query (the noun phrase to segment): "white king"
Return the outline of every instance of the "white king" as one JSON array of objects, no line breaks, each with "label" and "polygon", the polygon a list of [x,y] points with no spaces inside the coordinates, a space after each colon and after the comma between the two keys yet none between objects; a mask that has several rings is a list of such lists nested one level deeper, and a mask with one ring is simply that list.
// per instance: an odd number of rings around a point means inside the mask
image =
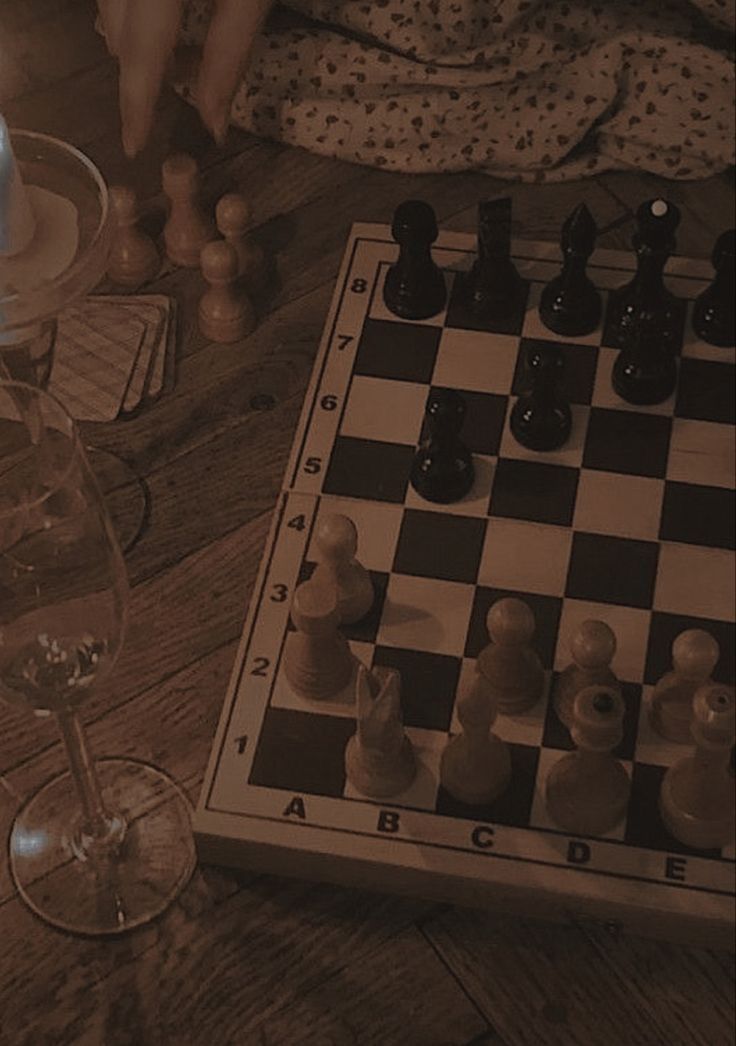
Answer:
[{"label": "white king", "polygon": [[30,244],[35,231],[35,220],[27,194],[20,177],[12,150],[7,125],[0,114],[0,258],[12,256],[20,253]]}]

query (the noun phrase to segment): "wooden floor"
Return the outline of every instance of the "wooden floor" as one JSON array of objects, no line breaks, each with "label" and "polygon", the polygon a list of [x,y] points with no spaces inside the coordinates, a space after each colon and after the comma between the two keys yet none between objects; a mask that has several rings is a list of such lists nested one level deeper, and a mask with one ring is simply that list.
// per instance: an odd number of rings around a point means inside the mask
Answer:
[{"label": "wooden floor", "polygon": [[[110,687],[91,702],[87,716],[96,752],[149,758],[172,773],[196,800],[239,634],[344,243],[353,220],[388,220],[398,201],[417,194],[432,202],[444,227],[471,231],[478,198],[505,190],[505,184],[480,174],[410,177],[359,168],[232,132],[223,150],[214,149],[183,102],[166,97],[152,147],[132,166],[124,161],[119,141],[115,69],[95,33],[89,0],[5,0],[0,9],[0,106],[10,125],[49,132],[82,147],[110,180],[131,180],[142,195],[151,228],[161,227],[160,162],[174,147],[192,150],[204,166],[209,199],[235,187],[248,194],[257,217],[257,237],[275,261],[279,280],[261,306],[261,326],[244,344],[222,347],[206,344],[193,321],[202,278],[194,272],[168,270],[153,288],[177,298],[181,314],[176,390],[135,420],[89,428],[87,435],[123,456],[144,476],[151,496],[151,520],[128,560],[133,592],[129,636]],[[159,923],[120,940],[90,941],[56,933],[33,918],[14,895],[4,855],[0,860],[0,1046],[114,1046],[177,1046],[374,1044],[378,1046],[575,1046],[729,1046],[733,1041],[733,961],[726,955],[639,939],[621,940],[600,926],[563,927],[299,882],[201,867],[180,902]],[[582,183],[536,187],[512,185],[515,236],[557,239],[563,216],[585,199],[604,231],[602,245],[629,247],[632,209],[644,198],[664,193],[683,209],[679,252],[707,257],[717,231],[734,224],[732,176],[676,185],[634,173],[616,173]],[[4,837],[20,800],[64,764],[53,726],[5,707],[0,710],[0,836]]]}]

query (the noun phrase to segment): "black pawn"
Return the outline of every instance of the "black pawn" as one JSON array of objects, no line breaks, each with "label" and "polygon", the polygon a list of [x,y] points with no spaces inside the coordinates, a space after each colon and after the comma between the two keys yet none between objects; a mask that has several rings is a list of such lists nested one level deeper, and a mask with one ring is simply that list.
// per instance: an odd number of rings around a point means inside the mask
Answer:
[{"label": "black pawn", "polygon": [[630,343],[617,355],[612,372],[612,383],[614,391],[627,402],[638,405],[651,405],[663,402],[669,398],[673,392],[677,381],[677,368],[675,356],[665,343],[658,325],[657,318],[644,314],[638,320]]},{"label": "black pawn", "polygon": [[393,314],[405,319],[426,319],[442,311],[446,302],[446,287],[442,271],[434,262],[431,255],[431,246],[438,234],[436,218],[432,207],[423,200],[409,200],[399,205],[395,212],[392,225],[392,234],[399,246],[399,259],[389,268],[384,285],[383,295],[386,306]]},{"label": "black pawn", "polygon": [[561,245],[564,260],[561,273],[547,284],[542,293],[539,310],[541,321],[551,330],[563,336],[581,336],[593,332],[599,324],[601,313],[601,296],[586,274],[587,261],[594,249],[597,232],[596,224],[587,206],[583,202],[571,214],[562,227]]},{"label": "black pawn", "polygon": [[720,347],[733,347],[736,343],[736,294],[734,290],[736,279],[735,254],[736,250],[736,230],[732,229],[721,234],[714,247],[712,255],[712,263],[716,271],[716,276],[710,285],[696,300],[693,313],[693,329],[700,339],[710,344]]},{"label": "black pawn", "polygon": [[498,199],[480,202],[478,208],[478,248],[476,260],[468,273],[459,274],[457,278],[458,298],[478,320],[489,320],[504,317],[513,312],[526,285],[516,269],[511,258],[511,231],[512,201],[510,196]]},{"label": "black pawn", "polygon": [[441,503],[451,503],[460,499],[471,489],[474,479],[474,471],[471,453],[459,438],[466,411],[465,403],[459,393],[450,389],[439,389],[431,393],[426,413],[426,422],[429,435],[420,445],[412,466],[410,480],[413,487],[420,496],[429,501]]},{"label": "black pawn", "polygon": [[630,282],[610,293],[608,312],[609,333],[615,347],[622,348],[629,344],[640,315],[645,313],[656,318],[663,339],[672,352],[678,351],[680,301],[666,289],[663,280],[664,267],[676,244],[675,233],[680,221],[680,212],[674,204],[662,199],[654,199],[641,204],[637,212],[637,230],[632,240],[637,256],[637,272]]},{"label": "black pawn", "polygon": [[570,407],[561,394],[560,386],[564,371],[564,363],[560,350],[552,345],[532,345],[527,349],[524,362],[527,381],[530,385],[529,391],[519,397],[511,412],[510,427],[512,434],[521,445],[536,451],[552,451],[563,445],[569,437],[572,424]]}]

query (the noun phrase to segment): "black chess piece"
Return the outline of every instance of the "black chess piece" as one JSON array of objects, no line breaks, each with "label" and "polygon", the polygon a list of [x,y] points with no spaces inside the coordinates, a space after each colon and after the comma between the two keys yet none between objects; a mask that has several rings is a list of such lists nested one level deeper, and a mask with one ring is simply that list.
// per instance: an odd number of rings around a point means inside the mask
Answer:
[{"label": "black chess piece", "polygon": [[560,274],[548,283],[542,292],[539,309],[540,319],[549,329],[562,336],[579,336],[588,334],[595,330],[600,320],[601,312],[601,296],[586,274],[587,261],[594,248],[597,231],[596,223],[585,203],[581,203],[569,216],[562,227],[561,245],[564,261]]},{"label": "black chess piece", "polygon": [[426,319],[442,311],[446,302],[446,287],[442,270],[434,263],[431,253],[431,246],[438,234],[436,218],[432,207],[423,200],[410,200],[402,203],[395,211],[392,226],[392,234],[399,246],[399,259],[389,268],[384,285],[383,294],[385,305],[393,314],[405,319]]},{"label": "black chess piece", "polygon": [[520,444],[535,451],[550,451],[558,448],[566,442],[571,432],[572,420],[570,408],[559,389],[564,373],[564,362],[560,349],[550,344],[532,344],[526,350],[524,365],[527,380],[530,384],[529,390],[519,397],[512,410],[510,420],[510,428],[513,435]]},{"label": "black chess piece", "polygon": [[437,389],[430,394],[425,418],[430,436],[420,444],[411,469],[410,480],[413,487],[420,496],[429,501],[441,503],[450,503],[460,499],[471,489],[474,479],[474,470],[471,453],[461,440],[460,435],[466,411],[465,401],[459,393],[451,389]]},{"label": "black chess piece", "polygon": [[651,405],[663,402],[673,394],[677,379],[677,367],[675,355],[665,344],[655,318],[645,313],[638,319],[629,343],[617,356],[612,370],[612,385],[615,392],[627,402],[639,405]]},{"label": "black chess piece", "polygon": [[622,348],[629,343],[639,317],[643,314],[650,315],[659,328],[663,341],[672,352],[678,352],[679,321],[681,313],[681,301],[668,291],[663,282],[663,270],[668,258],[675,248],[675,232],[680,222],[680,212],[675,205],[661,198],[644,202],[637,211],[637,229],[632,242],[637,255],[637,271],[630,283],[610,292],[607,331],[615,347]]},{"label": "black chess piece", "polygon": [[511,258],[511,197],[487,201],[480,201],[478,209],[478,250],[477,257],[469,272],[457,274],[457,299],[479,320],[489,320],[506,316],[513,312],[526,285],[516,269]]},{"label": "black chess piece", "polygon": [[700,339],[710,344],[720,347],[733,347],[736,343],[736,296],[734,289],[736,282],[735,254],[736,250],[736,230],[732,229],[721,234],[715,244],[712,255],[712,264],[717,273],[709,286],[696,300],[693,311],[693,329]]}]

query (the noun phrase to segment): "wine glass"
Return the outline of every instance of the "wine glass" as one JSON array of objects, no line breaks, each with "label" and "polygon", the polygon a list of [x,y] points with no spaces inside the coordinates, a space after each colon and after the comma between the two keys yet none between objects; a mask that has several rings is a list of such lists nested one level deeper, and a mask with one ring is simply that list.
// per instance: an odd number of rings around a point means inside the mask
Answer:
[{"label": "wine glass", "polygon": [[51,780],[25,802],[15,818],[9,838],[10,868],[20,895],[34,912],[57,927],[86,934],[116,933],[138,926],[162,912],[188,881],[195,863],[189,802],[176,784],[160,770],[134,759],[92,757],[78,712],[91,692],[108,678],[123,642],[129,599],[125,566],[106,508],[73,422],[60,403],[37,387],[17,382],[0,382],[0,699],[57,717],[70,769]]}]

